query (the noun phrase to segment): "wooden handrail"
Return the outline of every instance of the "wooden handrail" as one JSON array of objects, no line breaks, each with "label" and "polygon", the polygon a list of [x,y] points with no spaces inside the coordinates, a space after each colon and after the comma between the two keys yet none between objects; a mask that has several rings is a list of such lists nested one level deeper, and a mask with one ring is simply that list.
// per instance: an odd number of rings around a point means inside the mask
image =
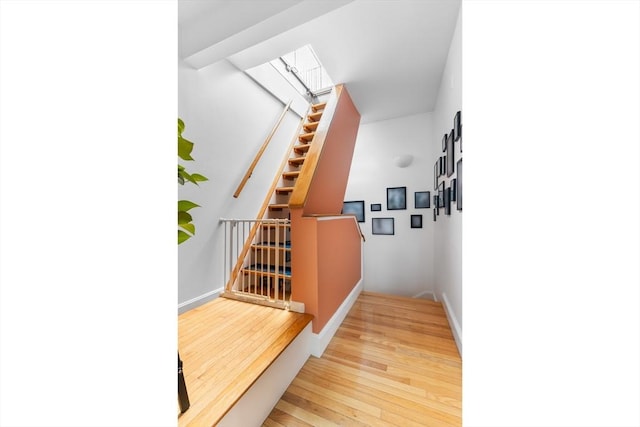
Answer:
[{"label": "wooden handrail", "polygon": [[285,116],[291,105],[293,100],[290,100],[283,110],[277,122],[270,133],[265,140],[262,145],[248,169],[238,187],[233,195],[234,198],[237,198],[240,194],[246,183],[251,176],[260,159],[270,142],[273,136],[277,130]]}]

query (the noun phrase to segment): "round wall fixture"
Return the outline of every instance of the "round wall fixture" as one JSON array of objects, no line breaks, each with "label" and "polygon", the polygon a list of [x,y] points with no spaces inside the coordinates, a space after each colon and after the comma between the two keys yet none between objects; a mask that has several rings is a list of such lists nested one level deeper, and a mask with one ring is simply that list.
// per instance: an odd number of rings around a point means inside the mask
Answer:
[{"label": "round wall fixture", "polygon": [[397,157],[394,160],[395,165],[400,168],[405,168],[409,166],[412,162],[413,160],[413,156],[409,154],[405,154]]}]

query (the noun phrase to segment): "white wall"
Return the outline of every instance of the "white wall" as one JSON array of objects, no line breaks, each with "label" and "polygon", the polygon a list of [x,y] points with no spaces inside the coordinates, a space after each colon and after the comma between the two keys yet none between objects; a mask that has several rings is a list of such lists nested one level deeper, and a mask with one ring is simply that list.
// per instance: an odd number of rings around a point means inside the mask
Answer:
[{"label": "white wall", "polygon": [[196,228],[196,235],[178,247],[179,259],[179,305],[192,301],[180,310],[185,310],[216,296],[214,291],[224,286],[223,258],[223,229],[219,223],[219,218],[255,218],[289,144],[295,134],[300,118],[293,113],[287,115],[239,198],[233,198],[233,194],[254,156],[282,112],[283,105],[242,72],[225,60],[199,70],[193,69],[180,60],[178,76],[178,114],[184,120],[186,127],[183,136],[195,143],[192,162],[180,162],[190,171],[201,173],[210,179],[198,187],[189,184],[179,187],[179,198],[193,201],[202,207],[191,210]]},{"label": "white wall", "polygon": [[[359,223],[366,238],[364,245],[364,290],[407,296],[421,296],[433,293],[433,252],[434,226],[431,209],[414,209],[414,191],[431,191],[433,179],[432,140],[434,133],[431,114],[419,114],[395,119],[375,122],[361,125],[358,133],[345,200],[365,200],[365,223]],[[407,186],[407,210],[386,210],[386,188]],[[372,235],[372,217],[393,217],[395,221],[395,235]],[[408,153],[414,157],[412,164],[404,169],[395,166],[394,159]],[[423,229],[410,229],[410,214],[423,214]],[[382,212],[370,212],[371,203],[382,203]]]},{"label": "white wall", "polygon": [[[435,277],[434,283],[437,300],[442,301],[446,309],[459,350],[462,354],[462,211],[457,210],[456,204],[452,203],[451,216],[443,215],[444,210],[442,208],[435,224],[434,253]],[[443,154],[441,141],[444,134],[449,133],[452,128],[455,113],[462,110],[462,90],[461,86],[462,72],[461,19],[460,13],[452,40],[433,116],[433,143],[430,161],[432,171],[436,159]],[[455,157],[456,163],[461,156],[458,140],[455,147]],[[449,178],[444,177],[446,187],[450,187],[450,180],[457,176],[457,172]],[[462,111],[462,122],[464,125],[464,111]]]}]

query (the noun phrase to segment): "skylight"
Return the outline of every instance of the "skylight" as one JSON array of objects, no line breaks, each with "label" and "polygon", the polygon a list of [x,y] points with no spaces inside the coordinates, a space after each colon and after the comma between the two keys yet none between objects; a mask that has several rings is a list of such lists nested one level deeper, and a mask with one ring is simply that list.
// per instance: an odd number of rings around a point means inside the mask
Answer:
[{"label": "skylight", "polygon": [[270,64],[297,90],[305,96],[316,97],[331,90],[333,84],[328,74],[310,45],[306,45],[271,61]]}]

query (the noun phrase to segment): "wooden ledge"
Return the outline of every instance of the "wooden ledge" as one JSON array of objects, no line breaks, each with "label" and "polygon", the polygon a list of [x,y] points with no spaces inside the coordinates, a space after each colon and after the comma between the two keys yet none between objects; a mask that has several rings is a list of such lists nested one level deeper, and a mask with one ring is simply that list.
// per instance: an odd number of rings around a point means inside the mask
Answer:
[{"label": "wooden ledge", "polygon": [[191,405],[186,412],[178,417],[178,426],[214,425],[218,423],[243,395],[311,321],[313,316],[222,298],[218,298],[210,302],[180,315],[178,321],[179,333],[178,344]]}]

